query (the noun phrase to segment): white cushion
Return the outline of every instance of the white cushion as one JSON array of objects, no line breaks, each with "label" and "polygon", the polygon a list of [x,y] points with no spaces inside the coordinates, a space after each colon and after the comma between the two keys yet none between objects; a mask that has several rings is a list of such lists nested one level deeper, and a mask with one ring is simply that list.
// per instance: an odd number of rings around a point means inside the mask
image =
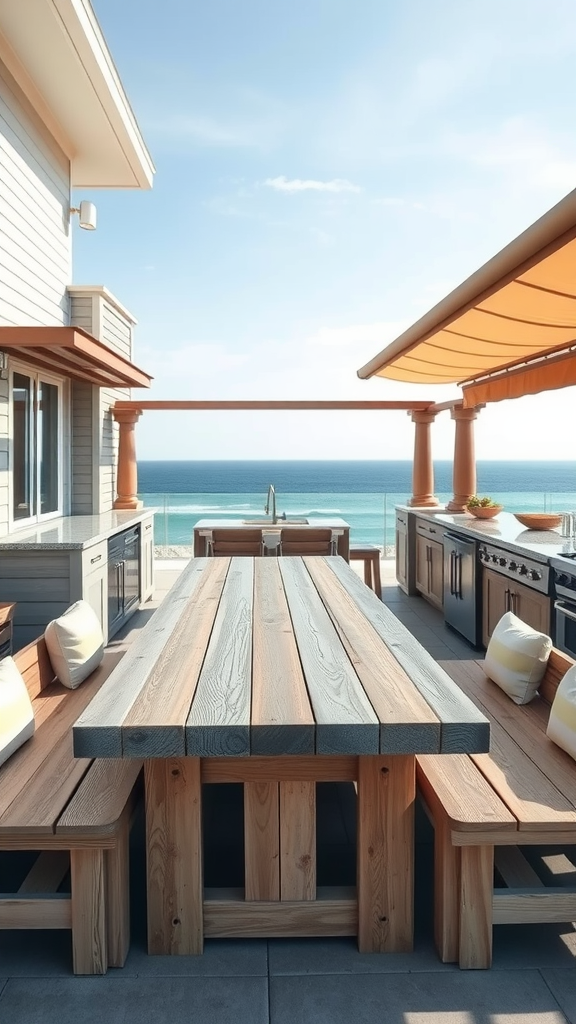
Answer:
[{"label": "white cushion", "polygon": [[0,661],[0,765],[4,763],[21,745],[33,735],[35,726],[33,709],[26,685],[12,657],[6,657]]},{"label": "white cushion", "polygon": [[552,641],[550,637],[533,629],[511,612],[506,612],[496,626],[490,639],[483,666],[486,675],[505,691],[516,704],[526,704],[535,696],[546,670],[547,663],[552,647]]},{"label": "white cushion", "polygon": [[75,689],[95,670],[102,660],[104,651],[104,639],[100,623],[94,611],[87,602],[80,600],[69,607],[63,615],[48,624],[45,631],[45,641],[53,670],[62,684],[71,689]]},{"label": "white cushion", "polygon": [[559,746],[576,759],[576,665],[569,669],[559,684],[551,709],[547,729],[547,735]]}]

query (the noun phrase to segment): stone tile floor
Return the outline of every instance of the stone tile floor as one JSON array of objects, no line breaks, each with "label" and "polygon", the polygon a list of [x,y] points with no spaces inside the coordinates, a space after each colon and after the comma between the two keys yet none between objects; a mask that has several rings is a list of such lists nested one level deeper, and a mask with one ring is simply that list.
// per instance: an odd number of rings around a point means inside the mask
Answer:
[{"label": "stone tile floor", "polygon": [[[360,955],[353,939],[265,940],[207,940],[203,957],[148,957],[146,951],[142,829],[135,828],[132,864],[133,938],[126,966],[101,978],[77,978],[71,975],[70,939],[67,932],[0,932],[0,1024],[254,1024],[547,1024],[576,1023],[576,932],[571,925],[496,926],[493,970],[462,973],[456,966],[440,964],[433,945],[431,833],[426,819],[417,815],[416,907],[415,950],[412,954]],[[383,599],[429,651],[440,660],[471,656],[469,646],[444,626],[441,616],[421,599],[406,597],[395,584],[393,563],[383,562]],[[324,852],[322,870],[329,872],[336,858],[340,864],[350,852],[353,810],[348,791],[327,788],[320,802],[329,840]],[[123,646],[146,621],[184,565],[158,563],[156,598],[135,616],[116,643]],[[207,868],[220,871],[216,851],[222,807],[207,808]],[[238,793],[225,793],[226,815],[238,813]],[[224,869],[235,872],[234,851],[228,850]]]}]

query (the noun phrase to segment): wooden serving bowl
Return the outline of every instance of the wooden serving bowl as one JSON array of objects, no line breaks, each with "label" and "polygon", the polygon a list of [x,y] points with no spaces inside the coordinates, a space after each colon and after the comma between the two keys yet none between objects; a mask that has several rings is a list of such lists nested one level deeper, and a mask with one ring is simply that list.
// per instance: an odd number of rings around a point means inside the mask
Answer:
[{"label": "wooden serving bowl", "polygon": [[550,530],[560,526],[563,517],[559,514],[545,513],[519,513],[514,515],[516,519],[524,526],[528,529],[533,530]]},{"label": "wooden serving bowl", "polygon": [[467,511],[478,519],[492,519],[503,510],[503,506],[499,505],[492,506],[467,506]]}]

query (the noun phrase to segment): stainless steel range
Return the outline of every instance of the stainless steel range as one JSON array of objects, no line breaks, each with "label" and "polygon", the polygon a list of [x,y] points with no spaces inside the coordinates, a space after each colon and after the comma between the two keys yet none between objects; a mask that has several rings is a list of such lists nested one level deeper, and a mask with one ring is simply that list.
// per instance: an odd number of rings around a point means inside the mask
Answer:
[{"label": "stainless steel range", "polygon": [[[530,559],[522,554],[515,554],[502,549],[484,544],[479,544],[479,559],[485,565],[507,577],[515,579],[527,586],[544,594],[548,594],[550,590],[550,569],[547,564]],[[514,611],[514,607],[508,610]]]},{"label": "stainless steel range", "polygon": [[550,559],[553,573],[554,593],[555,598],[554,607],[555,616],[554,639],[555,646],[571,657],[576,658],[576,551],[559,553]]}]

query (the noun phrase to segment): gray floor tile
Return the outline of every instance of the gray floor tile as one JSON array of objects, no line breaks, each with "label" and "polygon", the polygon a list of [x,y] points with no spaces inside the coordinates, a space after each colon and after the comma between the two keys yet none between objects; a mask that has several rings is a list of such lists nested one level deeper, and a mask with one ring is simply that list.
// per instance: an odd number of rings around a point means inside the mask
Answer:
[{"label": "gray floor tile", "polygon": [[576,932],[571,924],[498,925],[494,927],[493,970],[521,968],[546,968],[551,967],[576,968]]},{"label": "gray floor tile", "polygon": [[10,980],[0,996],[0,1020],[9,1024],[101,1024],[175,1024],[268,1024],[268,996],[266,980],[253,978],[131,978],[114,973],[100,978]]},{"label": "gray floor tile", "polygon": [[547,969],[542,971],[543,978],[549,986],[552,993],[558,1002],[565,1014],[570,1024],[576,1024],[576,973],[574,970],[560,969]]},{"label": "gray floor tile", "polygon": [[449,972],[393,974],[338,977],[334,976],[274,977],[270,983],[270,1024],[301,1024],[434,1024],[528,1024],[565,1024],[565,1019],[556,1000],[537,971],[471,972]]}]

